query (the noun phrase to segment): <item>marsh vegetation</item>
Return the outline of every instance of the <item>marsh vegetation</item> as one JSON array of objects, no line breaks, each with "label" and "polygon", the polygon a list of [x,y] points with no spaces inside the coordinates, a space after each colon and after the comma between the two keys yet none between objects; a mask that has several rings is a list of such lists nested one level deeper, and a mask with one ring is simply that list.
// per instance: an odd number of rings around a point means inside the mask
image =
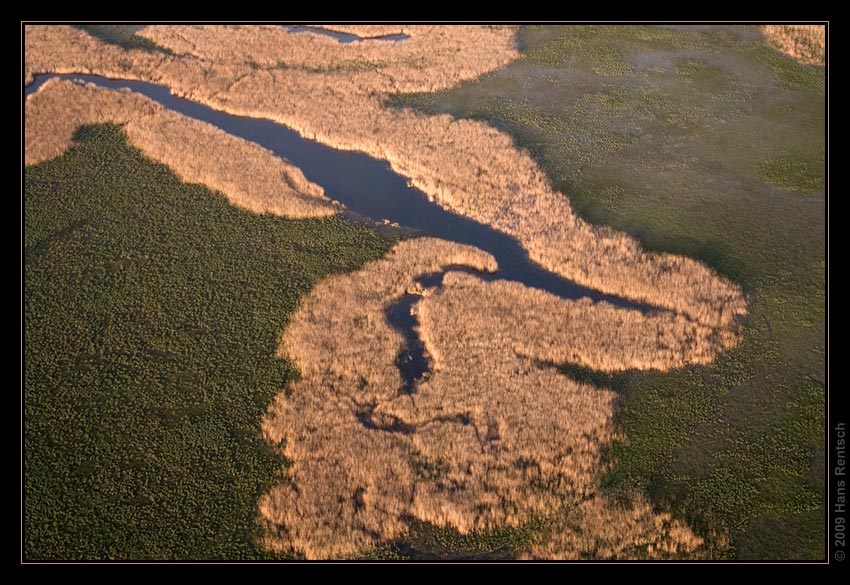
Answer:
[{"label": "marsh vegetation", "polygon": [[[81,71],[156,81],[185,96],[232,113],[275,119],[322,143],[383,158],[438,204],[515,237],[537,263],[564,278],[650,306],[650,313],[556,298],[515,283],[489,282],[452,272],[415,307],[434,371],[411,394],[397,392],[402,382],[395,364],[404,340],[386,321],[386,310],[424,274],[459,264],[493,271],[493,259],[475,249],[433,240],[412,240],[354,273],[325,280],[299,306],[281,342],[281,357],[294,360],[303,377],[278,395],[263,421],[264,434],[292,466],[265,488],[259,507],[264,547],[316,557],[361,554],[427,525],[469,536],[515,533],[524,555],[568,558],[759,554],[758,528],[774,521],[812,527],[823,512],[816,475],[823,373],[816,363],[823,350],[823,259],[811,254],[823,240],[821,151],[817,150],[824,72],[786,58],[765,45],[757,31],[727,27],[686,30],[645,27],[522,29],[517,53],[513,30],[500,27],[404,27],[410,38],[393,46],[366,40],[348,46],[313,34],[290,34],[278,27],[150,27],[138,33],[167,51],[127,50],[68,27],[28,27],[26,73]],[[582,369],[628,373],[611,379],[614,391],[564,377],[566,363]],[[746,402],[783,372],[793,377],[776,387],[753,425]],[[784,441],[786,457],[758,463],[759,439]],[[255,193],[231,199],[253,211],[273,211],[267,204],[244,204],[268,196],[267,182]],[[152,152],[169,142],[165,125],[138,142]],[[708,363],[745,339],[710,368],[685,368],[673,373],[638,373]],[[240,187],[238,180],[217,182],[198,176],[229,195]],[[817,555],[817,545],[811,538],[796,554]],[[176,169],[192,158],[179,153],[166,161]],[[528,322],[537,323],[540,336],[523,335]],[[805,230],[805,250],[789,246]],[[798,224],[792,225],[780,213],[793,209]],[[761,493],[769,477],[779,491]],[[791,333],[800,318],[809,331]],[[731,139],[731,127],[751,141]],[[796,143],[781,139],[796,130]]]}]

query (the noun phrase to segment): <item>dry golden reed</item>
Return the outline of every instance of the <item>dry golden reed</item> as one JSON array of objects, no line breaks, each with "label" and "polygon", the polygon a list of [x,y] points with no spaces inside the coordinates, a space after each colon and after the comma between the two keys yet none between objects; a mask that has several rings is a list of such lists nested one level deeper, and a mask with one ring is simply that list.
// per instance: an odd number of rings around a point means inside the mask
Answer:
[{"label": "dry golden reed", "polygon": [[296,550],[314,559],[351,554],[402,534],[407,526],[404,517],[409,510],[414,482],[409,442],[402,435],[370,428],[372,407],[395,397],[403,382],[394,361],[404,348],[404,338],[387,323],[386,309],[405,294],[417,276],[438,271],[450,265],[462,265],[481,270],[493,270],[497,267],[492,257],[474,248],[428,238],[400,243],[386,257],[368,264],[354,274],[333,276],[319,284],[303,302],[283,335],[279,352],[296,361],[304,377],[286,393],[277,396],[262,425],[266,436],[292,462],[289,482],[278,485],[260,499],[260,517],[268,529],[264,544],[273,550]]},{"label": "dry golden reed", "polygon": [[168,110],[145,97],[128,91],[114,91],[67,81],[53,79],[48,81],[26,100],[25,163],[31,165],[59,156],[71,146],[75,131],[82,125],[110,122],[123,124],[130,142],[147,156],[168,166],[184,181],[201,183],[224,194],[233,204],[257,213],[268,213],[292,217],[327,216],[340,209],[326,197],[322,188],[306,179],[300,169],[285,162],[264,148],[226,133],[215,127]]},{"label": "dry golden reed", "polygon": [[[625,514],[597,492],[602,453],[615,437],[612,419],[616,397],[613,392],[577,382],[559,373],[552,363],[578,363],[594,369],[667,368],[705,360],[722,348],[723,335],[713,337],[701,327],[671,313],[651,315],[587,301],[571,301],[512,282],[487,282],[466,273],[451,272],[415,306],[433,373],[417,383],[413,394],[406,394],[395,360],[404,349],[404,338],[387,323],[386,310],[416,284],[416,278],[452,265],[494,271],[494,260],[476,249],[433,239],[416,239],[397,245],[389,255],[350,275],[335,276],[320,284],[305,300],[282,337],[280,353],[294,360],[304,377],[276,399],[263,424],[266,436],[290,462],[287,481],[276,486],[261,499],[259,510],[267,547],[281,551],[294,550],[312,559],[350,555],[405,534],[412,518],[467,533],[523,524],[562,508],[580,516],[575,527],[558,529],[556,540],[536,543],[528,554],[571,557],[597,541],[597,556],[618,557],[639,549],[651,557],[673,547],[681,554],[699,545],[699,538],[668,516],[655,516],[646,504],[636,504]],[[574,350],[565,350],[555,343],[562,333]],[[597,524],[615,517],[620,519],[601,533]]]},{"label": "dry golden reed", "polygon": [[611,501],[604,496],[596,495],[577,504],[564,511],[550,529],[535,540],[529,550],[519,556],[524,559],[582,560],[609,559],[673,559],[698,556],[703,541],[683,523],[673,518],[667,513],[656,513],[643,497],[636,497],[628,507]]},{"label": "dry golden reed", "polygon": [[[593,302],[589,299],[566,300],[547,292],[510,281],[486,282],[462,273],[450,273],[444,279],[444,290],[418,304],[422,339],[433,340],[429,345],[445,347],[469,335],[470,322],[489,322],[487,334],[505,351],[539,361],[574,364],[599,371],[662,370],[711,362],[718,352],[738,344],[738,338],[733,329],[708,327],[671,311],[653,311],[646,313],[633,309],[620,308],[605,302]],[[433,339],[434,331],[440,331],[440,339]],[[465,315],[462,321],[451,315]],[[439,368],[440,360],[434,365]]]},{"label": "dry golden reed", "polygon": [[765,36],[771,44],[801,63],[813,65],[823,65],[825,57],[825,25],[766,25],[761,28]]}]

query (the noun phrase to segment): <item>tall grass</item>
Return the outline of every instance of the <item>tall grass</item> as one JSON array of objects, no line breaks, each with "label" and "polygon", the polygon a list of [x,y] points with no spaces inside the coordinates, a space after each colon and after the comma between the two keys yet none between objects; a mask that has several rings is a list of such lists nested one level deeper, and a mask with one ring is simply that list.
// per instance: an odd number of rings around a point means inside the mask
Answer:
[{"label": "tall grass", "polygon": [[280,353],[296,361],[304,378],[279,395],[267,414],[263,427],[266,436],[292,464],[288,474],[290,481],[276,486],[259,501],[260,521],[267,527],[264,545],[273,550],[293,550],[314,558],[353,554],[402,534],[406,529],[415,482],[410,439],[388,430],[373,409],[396,396],[403,383],[395,362],[404,347],[404,338],[387,322],[386,311],[421,276],[455,264],[483,270],[496,269],[492,257],[474,248],[432,239],[419,239],[398,244],[385,258],[370,263],[357,273],[332,277],[318,285],[295,313],[281,340]]}]

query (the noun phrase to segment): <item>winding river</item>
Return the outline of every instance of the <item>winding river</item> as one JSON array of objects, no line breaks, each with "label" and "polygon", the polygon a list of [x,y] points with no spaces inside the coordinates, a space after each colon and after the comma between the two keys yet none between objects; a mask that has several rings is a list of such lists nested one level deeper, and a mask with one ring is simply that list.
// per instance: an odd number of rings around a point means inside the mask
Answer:
[{"label": "winding river", "polygon": [[[72,74],[58,75],[39,75],[25,90],[25,96],[33,93],[47,80],[53,78],[80,80],[111,89],[127,88],[186,116],[209,123],[231,134],[261,145],[300,168],[307,179],[323,187],[328,197],[345,204],[349,218],[369,223],[387,220],[417,233],[477,247],[493,255],[500,266],[494,275],[478,275],[483,278],[512,280],[570,299],[588,297],[595,301],[606,301],[621,307],[644,308],[632,302],[587,288],[547,271],[531,261],[525,251],[515,239],[480,223],[450,212],[432,202],[418,189],[408,186],[407,180],[393,171],[389,163],[358,152],[340,150],[303,138],[294,130],[269,120],[236,116],[172,95],[167,87],[140,81],[113,79],[95,75]],[[408,295],[387,312],[390,323],[404,334],[409,347],[399,358],[398,365],[409,389],[428,367],[421,342],[414,330],[416,322],[409,309],[420,297]],[[439,283],[442,275],[438,274],[421,280],[429,286]]]}]

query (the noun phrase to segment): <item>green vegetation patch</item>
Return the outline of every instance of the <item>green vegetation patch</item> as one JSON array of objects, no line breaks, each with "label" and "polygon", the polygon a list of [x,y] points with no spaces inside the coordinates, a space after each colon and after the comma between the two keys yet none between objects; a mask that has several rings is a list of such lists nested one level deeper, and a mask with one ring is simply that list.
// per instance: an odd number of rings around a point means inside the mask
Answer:
[{"label": "green vegetation patch", "polygon": [[799,157],[790,157],[786,156],[771,159],[757,166],[755,171],[765,182],[780,188],[801,191],[822,191],[824,187],[824,170],[822,157],[818,160],[807,159]]},{"label": "green vegetation patch", "polygon": [[778,77],[782,86],[789,91],[808,91],[823,96],[825,89],[825,68],[813,65],[805,65],[798,62],[775,49],[763,43],[754,43],[748,47],[750,53],[772,69]]},{"label": "green vegetation patch", "polygon": [[268,403],[296,374],[291,363],[274,357],[278,339],[300,297],[329,273],[354,269],[384,254],[391,244],[375,232],[341,219],[291,220],[239,210],[203,186],[183,183],[164,166],[151,162],[127,144],[119,127],[109,125],[86,128],[78,145],[62,157],[25,170],[24,385],[24,557],[30,559],[238,559],[264,557],[253,543],[256,499],[280,476],[283,462],[262,440],[259,423]]}]

